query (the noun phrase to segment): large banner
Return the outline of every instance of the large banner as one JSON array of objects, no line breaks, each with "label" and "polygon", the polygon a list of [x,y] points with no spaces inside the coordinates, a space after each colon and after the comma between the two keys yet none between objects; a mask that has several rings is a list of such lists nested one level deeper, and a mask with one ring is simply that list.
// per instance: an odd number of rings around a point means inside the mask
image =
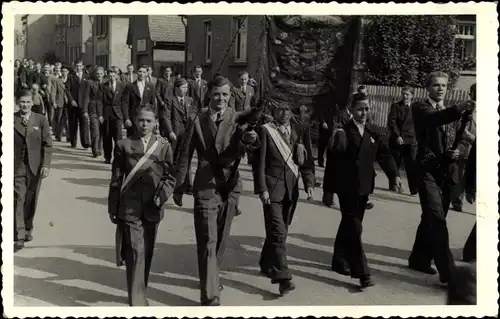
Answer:
[{"label": "large banner", "polygon": [[318,107],[317,98],[321,96],[329,96],[328,100],[332,100],[337,90],[339,81],[350,81],[348,74],[350,74],[352,55],[352,49],[348,49],[347,55],[341,54],[349,59],[338,59],[339,48],[345,47],[348,40],[350,27],[354,18],[349,16],[266,16],[265,30],[263,34],[263,50],[260,65],[260,69],[263,93],[269,97],[280,96],[292,101],[294,108],[304,104],[309,107]]}]

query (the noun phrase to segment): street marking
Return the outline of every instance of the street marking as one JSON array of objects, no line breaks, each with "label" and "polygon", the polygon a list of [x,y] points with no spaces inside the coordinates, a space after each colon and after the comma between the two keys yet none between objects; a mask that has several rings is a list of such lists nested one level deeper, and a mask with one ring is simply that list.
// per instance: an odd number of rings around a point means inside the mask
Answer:
[{"label": "street marking", "polygon": [[30,268],[26,268],[17,266],[14,266],[14,272],[15,276],[21,276],[36,279],[45,279],[59,276],[56,274],[50,273]]},{"label": "street marking", "polygon": [[42,300],[31,297],[25,296],[18,294],[14,294],[14,306],[17,307],[58,307],[57,305],[46,302]]},{"label": "street marking", "polygon": [[59,284],[65,286],[83,289],[87,290],[91,290],[99,293],[111,295],[119,297],[127,297],[127,291],[118,289],[112,287],[89,281],[77,279],[68,279],[66,280],[48,280],[48,282]]}]

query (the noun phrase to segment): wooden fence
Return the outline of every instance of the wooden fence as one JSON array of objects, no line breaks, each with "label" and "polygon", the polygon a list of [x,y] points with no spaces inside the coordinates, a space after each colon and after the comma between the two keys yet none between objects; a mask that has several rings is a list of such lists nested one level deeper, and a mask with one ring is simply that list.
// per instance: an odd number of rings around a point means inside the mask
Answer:
[{"label": "wooden fence", "polygon": [[[370,101],[372,107],[371,114],[372,121],[376,124],[384,128],[387,128],[387,122],[391,104],[400,100],[401,100],[401,87],[396,87],[367,85],[367,91]],[[444,103],[446,105],[451,105],[469,99],[468,91],[455,90],[451,90],[446,95]],[[415,101],[427,99],[427,91],[422,88],[416,88],[413,98]]]},{"label": "wooden fence", "polygon": [[[372,108],[371,113],[371,118],[373,122],[383,128],[383,133],[387,133],[387,122],[391,104],[402,99],[401,92],[402,88],[394,86],[386,86],[366,85],[367,91]],[[450,90],[445,97],[445,105],[451,105],[469,99],[468,91],[458,90]],[[423,88],[416,88],[414,93],[413,100],[417,101],[420,100],[425,100],[427,97],[427,91]],[[314,123],[311,132],[314,145],[317,141],[318,131],[318,123]]]}]

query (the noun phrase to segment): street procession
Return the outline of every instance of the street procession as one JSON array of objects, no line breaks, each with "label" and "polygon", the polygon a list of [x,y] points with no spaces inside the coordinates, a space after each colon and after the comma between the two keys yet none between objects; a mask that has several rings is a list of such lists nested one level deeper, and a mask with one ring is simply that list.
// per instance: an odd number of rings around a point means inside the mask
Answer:
[{"label": "street procession", "polygon": [[[150,16],[20,15],[14,67],[14,300],[21,306],[115,306],[352,305],[359,304],[476,305],[476,114],[475,39],[476,16],[273,16]],[[76,34],[83,34],[83,43],[74,43]]]}]

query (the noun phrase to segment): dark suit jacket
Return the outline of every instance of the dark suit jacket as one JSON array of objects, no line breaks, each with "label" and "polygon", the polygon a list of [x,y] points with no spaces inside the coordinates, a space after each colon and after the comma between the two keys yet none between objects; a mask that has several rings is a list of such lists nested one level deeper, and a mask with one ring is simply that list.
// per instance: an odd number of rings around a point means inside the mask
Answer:
[{"label": "dark suit jacket", "polygon": [[168,81],[165,77],[160,77],[162,78],[158,78],[155,89],[156,91],[158,103],[162,105],[167,102],[166,101],[167,99],[174,96],[174,84],[175,80],[172,76]]},{"label": "dark suit jacket", "polygon": [[340,148],[338,143],[334,145],[333,150],[335,154],[332,158],[332,168],[334,171],[331,177],[332,179],[333,192],[338,194],[355,195],[369,195],[373,190],[375,178],[375,172],[373,164],[377,160],[384,171],[388,173],[391,180],[400,175],[399,174],[389,149],[387,141],[380,133],[380,129],[377,125],[369,123],[365,124],[365,129],[362,137],[352,119],[343,128],[344,134],[339,136],[345,139],[345,149]]},{"label": "dark suit jacket", "polygon": [[205,96],[208,90],[208,84],[206,80],[202,79],[201,78],[201,83],[199,84],[194,80],[196,79],[192,79],[188,80],[189,85],[188,90],[188,95],[193,98],[193,100],[198,109],[202,108],[204,106],[203,104],[205,100]]},{"label": "dark suit jacket", "polygon": [[[298,178],[289,167],[266,128],[261,126],[259,134],[260,147],[256,151],[256,162],[253,168],[254,182],[254,190],[257,195],[265,191],[269,192],[271,201],[279,202],[283,200],[288,190],[289,200],[296,200],[298,196]],[[293,155],[295,152],[298,138],[300,139],[307,151],[308,155],[303,166],[299,166],[299,171],[306,189],[313,188],[315,183],[314,168],[314,160],[312,152],[310,133],[307,125],[291,124],[291,133],[289,145]],[[294,162],[297,163],[295,158]]]},{"label": "dark suit jacket", "polygon": [[131,119],[135,118],[137,108],[141,105],[145,104],[149,104],[156,105],[156,96],[155,89],[154,85],[150,82],[145,82],[145,85],[142,100],[141,98],[139,89],[136,81],[133,83],[127,84],[123,95],[123,100],[124,120]]},{"label": "dark suit jacket", "polygon": [[[204,199],[210,199],[214,197],[216,189],[216,182],[211,163],[215,160],[221,168],[218,172],[222,172],[217,178],[225,181],[229,176],[232,167],[236,159],[242,157],[245,152],[245,148],[241,141],[242,132],[237,126],[235,119],[235,111],[228,107],[224,112],[218,130],[216,124],[211,120],[209,109],[202,109],[197,117],[195,112],[191,114],[184,140],[180,149],[175,171],[176,181],[177,179],[176,193],[183,193],[182,187],[188,169],[190,148],[195,148],[197,152],[198,165],[193,185],[193,191],[195,196]],[[238,183],[233,191],[240,192],[242,188],[241,181],[237,181]],[[235,177],[239,180],[239,171]]]},{"label": "dark suit jacket", "polygon": [[123,73],[121,76],[121,81],[125,83],[126,84],[130,84],[136,81],[137,79],[137,74],[135,73],[132,74],[133,79],[134,80],[130,81],[129,74],[127,73]]},{"label": "dark suit jacket", "polygon": [[390,132],[390,136],[391,142],[395,144],[398,137],[402,138],[405,144],[415,144],[416,142],[412,116],[411,107],[406,106],[403,101],[399,101],[401,102],[393,103],[391,106],[388,118],[388,128]]},{"label": "dark suit jacket", "polygon": [[171,178],[170,176],[173,160],[173,153],[171,145],[164,139],[153,134],[148,145],[148,149],[159,138],[160,144],[154,153],[150,156],[151,165],[146,169],[140,169],[122,192],[121,187],[124,176],[128,175],[136,164],[145,153],[144,147],[140,138],[136,136],[120,140],[115,147],[108,201],[108,212],[115,215],[120,219],[128,221],[143,219],[153,222],[159,222],[164,217],[164,212],[156,207],[153,201],[156,190],[161,181]]},{"label": "dark suit jacket", "polygon": [[68,86],[70,94],[69,96],[71,99],[69,102],[75,101],[78,105],[80,107],[82,106],[83,102],[82,94],[81,89],[83,83],[89,79],[89,76],[84,72],[83,73],[81,81],[75,73],[71,73],[68,77],[67,88]]},{"label": "dark suit jacket", "polygon": [[465,187],[467,193],[476,194],[476,151],[476,142],[474,142],[470,151],[466,166],[465,173],[466,186]]},{"label": "dark suit jacket", "polygon": [[178,138],[185,133],[186,128],[190,115],[194,110],[193,99],[188,96],[184,96],[185,111],[179,102],[178,98],[176,96],[167,99],[165,108],[162,115],[162,119],[166,131],[164,136],[169,136],[170,133],[175,133]]},{"label": "dark suit jacket", "polygon": [[256,103],[256,99],[255,92],[252,86],[248,85],[247,84],[246,91],[245,93],[241,88],[237,87],[233,88],[234,102],[234,107],[236,111],[241,111],[252,108]]},{"label": "dark suit jacket", "polygon": [[[421,163],[426,162],[428,168],[432,167],[435,168],[441,164],[446,150],[446,138],[445,129],[441,126],[459,120],[462,114],[454,107],[449,107],[441,111],[438,111],[427,101],[419,101],[412,104],[412,114],[415,131],[418,147],[417,158],[417,162]],[[429,158],[434,158],[430,162]]]},{"label": "dark suit jacket", "polygon": [[113,117],[123,120],[125,111],[124,111],[122,102],[124,89],[125,89],[125,83],[116,81],[116,89],[114,93],[112,89],[111,82],[106,83],[103,87],[103,117],[106,119]]},{"label": "dark suit jacket", "polygon": [[82,85],[82,96],[83,100],[82,105],[82,109],[83,113],[89,113],[89,115],[103,116],[103,85],[97,81],[93,80],[87,80]]},{"label": "dark suit jacket", "polygon": [[41,82],[41,78],[42,74],[37,72],[38,71],[33,71],[28,74],[27,84],[31,87],[31,85],[35,83],[39,85],[40,87]]},{"label": "dark suit jacket", "polygon": [[24,141],[25,139],[29,168],[34,175],[38,175],[41,167],[49,167],[50,165],[52,153],[52,140],[49,125],[47,118],[43,115],[32,112],[30,115],[27,127],[25,127],[22,123],[20,112],[19,111],[14,114],[14,127],[15,131],[14,138],[14,172],[17,172],[22,163],[24,154],[22,153]]}]

